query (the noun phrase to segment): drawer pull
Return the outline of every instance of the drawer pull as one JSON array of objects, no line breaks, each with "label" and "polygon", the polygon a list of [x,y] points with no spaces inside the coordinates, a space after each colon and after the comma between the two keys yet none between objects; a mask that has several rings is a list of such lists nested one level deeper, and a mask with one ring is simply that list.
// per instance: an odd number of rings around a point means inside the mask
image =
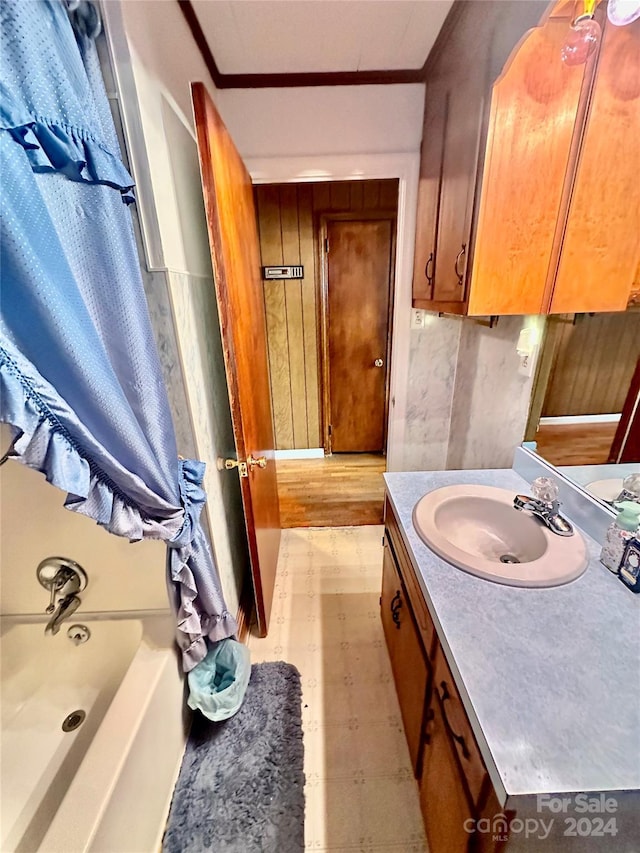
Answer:
[{"label": "drawer pull", "polygon": [[451,737],[459,744],[462,750],[462,754],[465,759],[470,759],[471,755],[465,741],[464,736],[455,733],[450,724],[448,718],[445,702],[451,698],[446,682],[443,680],[440,684],[441,691],[440,694],[442,705],[443,716],[446,728]]},{"label": "drawer pull", "polygon": [[397,629],[400,629],[401,625],[400,620],[400,616],[399,612],[402,607],[402,601],[401,594],[400,590],[398,590],[391,601],[390,607],[392,615],[392,619]]}]

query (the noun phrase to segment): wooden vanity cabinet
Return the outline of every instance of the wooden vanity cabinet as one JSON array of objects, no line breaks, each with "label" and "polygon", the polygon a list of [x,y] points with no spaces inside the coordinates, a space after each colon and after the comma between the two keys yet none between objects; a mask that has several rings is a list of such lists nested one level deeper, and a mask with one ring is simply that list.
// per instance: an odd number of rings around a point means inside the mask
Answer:
[{"label": "wooden vanity cabinet", "polygon": [[418,780],[421,806],[431,853],[496,853],[504,844],[490,835],[473,832],[475,821],[484,816],[492,817],[502,812],[433,624],[400,533],[396,515],[387,500],[385,507],[385,524],[381,616],[414,772]]},{"label": "wooden vanity cabinet", "polygon": [[581,312],[624,310],[631,299],[640,258],[640,187],[636,172],[640,134],[640,21],[624,27],[614,27],[606,20],[606,2],[601,2],[596,13],[604,32],[600,48],[585,65],[570,67],[560,61],[560,51],[575,12],[575,3],[562,0],[550,6],[537,2],[477,2],[471,0],[450,17],[428,63],[414,274],[414,306],[436,311],[476,315]]}]

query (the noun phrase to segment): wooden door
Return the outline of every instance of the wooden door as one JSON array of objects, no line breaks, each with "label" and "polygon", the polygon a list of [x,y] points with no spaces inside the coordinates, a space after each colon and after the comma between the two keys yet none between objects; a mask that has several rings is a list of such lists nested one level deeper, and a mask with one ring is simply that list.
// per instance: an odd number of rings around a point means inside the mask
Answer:
[{"label": "wooden door", "polygon": [[251,179],[238,152],[203,84],[194,82],[192,88],[201,171],[234,434],[240,474],[241,489],[248,539],[258,627],[261,636],[266,636],[272,603],[280,538],[280,526],[267,355],[265,315],[260,270],[260,255]]},{"label": "wooden door", "polygon": [[325,310],[325,377],[326,387],[325,424],[331,452],[381,452],[385,449],[387,403],[389,339],[389,316],[395,218],[337,219],[327,218],[325,222],[326,279]]},{"label": "wooden door", "polygon": [[612,463],[640,462],[640,360],[639,358],[629,389],[623,409],[620,421],[612,445],[608,461]]}]

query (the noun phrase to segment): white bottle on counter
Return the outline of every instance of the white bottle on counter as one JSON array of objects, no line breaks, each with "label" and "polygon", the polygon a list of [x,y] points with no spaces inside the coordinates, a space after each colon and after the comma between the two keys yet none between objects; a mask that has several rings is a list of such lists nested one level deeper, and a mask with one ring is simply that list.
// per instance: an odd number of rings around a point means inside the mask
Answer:
[{"label": "white bottle on counter", "polygon": [[611,571],[618,574],[627,542],[634,536],[640,523],[640,503],[633,501],[624,501],[613,504],[619,513],[608,529],[599,560]]}]

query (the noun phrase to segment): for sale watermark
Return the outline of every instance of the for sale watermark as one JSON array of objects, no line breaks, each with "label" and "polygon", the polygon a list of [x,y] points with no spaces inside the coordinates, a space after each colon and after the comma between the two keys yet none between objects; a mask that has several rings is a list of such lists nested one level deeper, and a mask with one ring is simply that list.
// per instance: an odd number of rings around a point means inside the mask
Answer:
[{"label": "for sale watermark", "polygon": [[581,793],[572,795],[537,795],[537,816],[518,817],[500,813],[493,816],[476,819],[467,819],[464,823],[464,830],[469,833],[479,833],[491,836],[492,841],[506,841],[511,837],[519,835],[527,839],[544,841],[553,833],[567,838],[606,837],[615,837],[618,832],[617,816],[618,803],[615,797],[602,794],[597,795]]}]

